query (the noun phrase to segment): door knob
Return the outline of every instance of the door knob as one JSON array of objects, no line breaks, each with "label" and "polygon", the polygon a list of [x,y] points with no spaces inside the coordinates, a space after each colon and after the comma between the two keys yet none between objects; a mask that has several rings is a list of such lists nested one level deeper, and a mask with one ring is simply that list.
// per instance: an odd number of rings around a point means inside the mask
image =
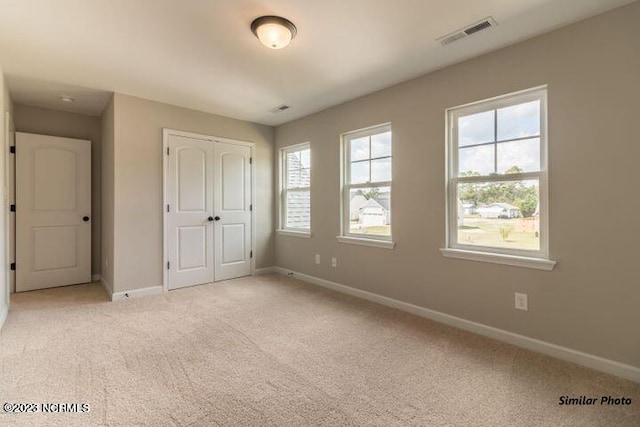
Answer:
[{"label": "door knob", "polygon": [[82,220],[85,222],[88,222],[90,219],[90,217],[88,216],[83,216]]},{"label": "door knob", "polygon": [[211,216],[209,216],[208,219],[208,221],[212,221],[215,219]]},{"label": "door knob", "polygon": [[219,221],[220,219],[219,215],[218,217],[217,215],[214,219],[216,220],[214,221]]}]

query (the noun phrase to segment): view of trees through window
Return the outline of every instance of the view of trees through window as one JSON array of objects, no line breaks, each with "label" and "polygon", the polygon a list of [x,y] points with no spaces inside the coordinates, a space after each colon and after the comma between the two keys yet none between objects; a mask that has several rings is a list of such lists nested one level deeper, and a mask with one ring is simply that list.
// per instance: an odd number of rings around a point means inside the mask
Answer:
[{"label": "view of trees through window", "polygon": [[457,198],[457,243],[465,245],[527,250],[540,250],[540,178],[541,163],[540,146],[541,131],[540,116],[540,99],[467,115],[461,114],[457,122],[457,176],[454,182]]}]

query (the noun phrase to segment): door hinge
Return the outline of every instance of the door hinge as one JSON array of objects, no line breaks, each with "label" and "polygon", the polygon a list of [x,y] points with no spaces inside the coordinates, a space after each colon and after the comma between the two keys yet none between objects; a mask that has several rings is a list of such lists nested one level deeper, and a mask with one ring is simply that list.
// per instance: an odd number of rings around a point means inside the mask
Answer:
[{"label": "door hinge", "polygon": [[253,251],[250,251],[250,258],[253,258]]},{"label": "door hinge", "polygon": [[253,209],[253,207],[251,203],[250,205],[250,211],[254,210]]},{"label": "door hinge", "polygon": [[168,260],[167,264],[167,268],[169,271],[170,267],[170,263]]},{"label": "door hinge", "polygon": [[170,206],[168,203],[166,207],[166,212],[169,213],[170,211]]},{"label": "door hinge", "polygon": [[10,270],[15,271],[16,269],[16,263],[14,262],[15,263],[11,263],[10,266]]},{"label": "door hinge", "polygon": [[16,206],[15,204],[11,204],[10,207],[10,211],[12,212],[16,212]]},{"label": "door hinge", "polygon": [[166,152],[167,155],[169,155],[170,149],[171,148],[167,147]]},{"label": "door hinge", "polygon": [[9,147],[9,151],[11,154],[15,154],[16,152],[16,148],[15,146],[11,146]]},{"label": "door hinge", "polygon": [[250,157],[250,164],[252,164],[252,157]]}]

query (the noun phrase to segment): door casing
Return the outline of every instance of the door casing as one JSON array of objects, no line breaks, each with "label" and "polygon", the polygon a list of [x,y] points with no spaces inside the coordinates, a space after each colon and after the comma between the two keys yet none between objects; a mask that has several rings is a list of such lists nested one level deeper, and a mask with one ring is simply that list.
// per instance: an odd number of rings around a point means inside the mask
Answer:
[{"label": "door casing", "polygon": [[[251,152],[251,158],[255,159],[255,143],[244,141],[196,133],[163,128],[163,145],[162,149],[163,165],[163,203],[160,208],[163,214],[163,259],[161,268],[163,272],[163,289],[165,292],[169,291],[169,278],[167,266],[169,250],[168,249],[168,219],[166,207],[169,202],[168,199],[166,178],[168,170],[168,162],[166,154],[168,146],[168,139],[170,135],[209,141],[213,144],[217,142],[246,146],[250,148]],[[252,169],[250,185],[251,187],[251,203],[253,206],[251,213],[251,250],[253,254],[251,258],[251,275],[255,274],[255,244],[256,240],[255,219],[256,210],[255,195],[255,183],[256,177],[254,165],[253,161],[251,165]]]}]

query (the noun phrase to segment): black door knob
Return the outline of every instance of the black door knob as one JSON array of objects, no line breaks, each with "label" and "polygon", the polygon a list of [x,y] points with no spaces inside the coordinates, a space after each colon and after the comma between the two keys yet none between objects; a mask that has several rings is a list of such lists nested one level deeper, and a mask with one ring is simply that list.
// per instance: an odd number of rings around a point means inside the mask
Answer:
[{"label": "black door knob", "polygon": [[85,222],[88,222],[90,219],[90,217],[88,216],[83,216],[82,220]]},{"label": "black door knob", "polygon": [[214,219],[216,220],[214,221],[219,221],[220,219],[219,215],[218,217],[217,215]]},{"label": "black door knob", "polygon": [[212,221],[215,219],[211,216],[209,216],[208,219],[208,221]]}]

